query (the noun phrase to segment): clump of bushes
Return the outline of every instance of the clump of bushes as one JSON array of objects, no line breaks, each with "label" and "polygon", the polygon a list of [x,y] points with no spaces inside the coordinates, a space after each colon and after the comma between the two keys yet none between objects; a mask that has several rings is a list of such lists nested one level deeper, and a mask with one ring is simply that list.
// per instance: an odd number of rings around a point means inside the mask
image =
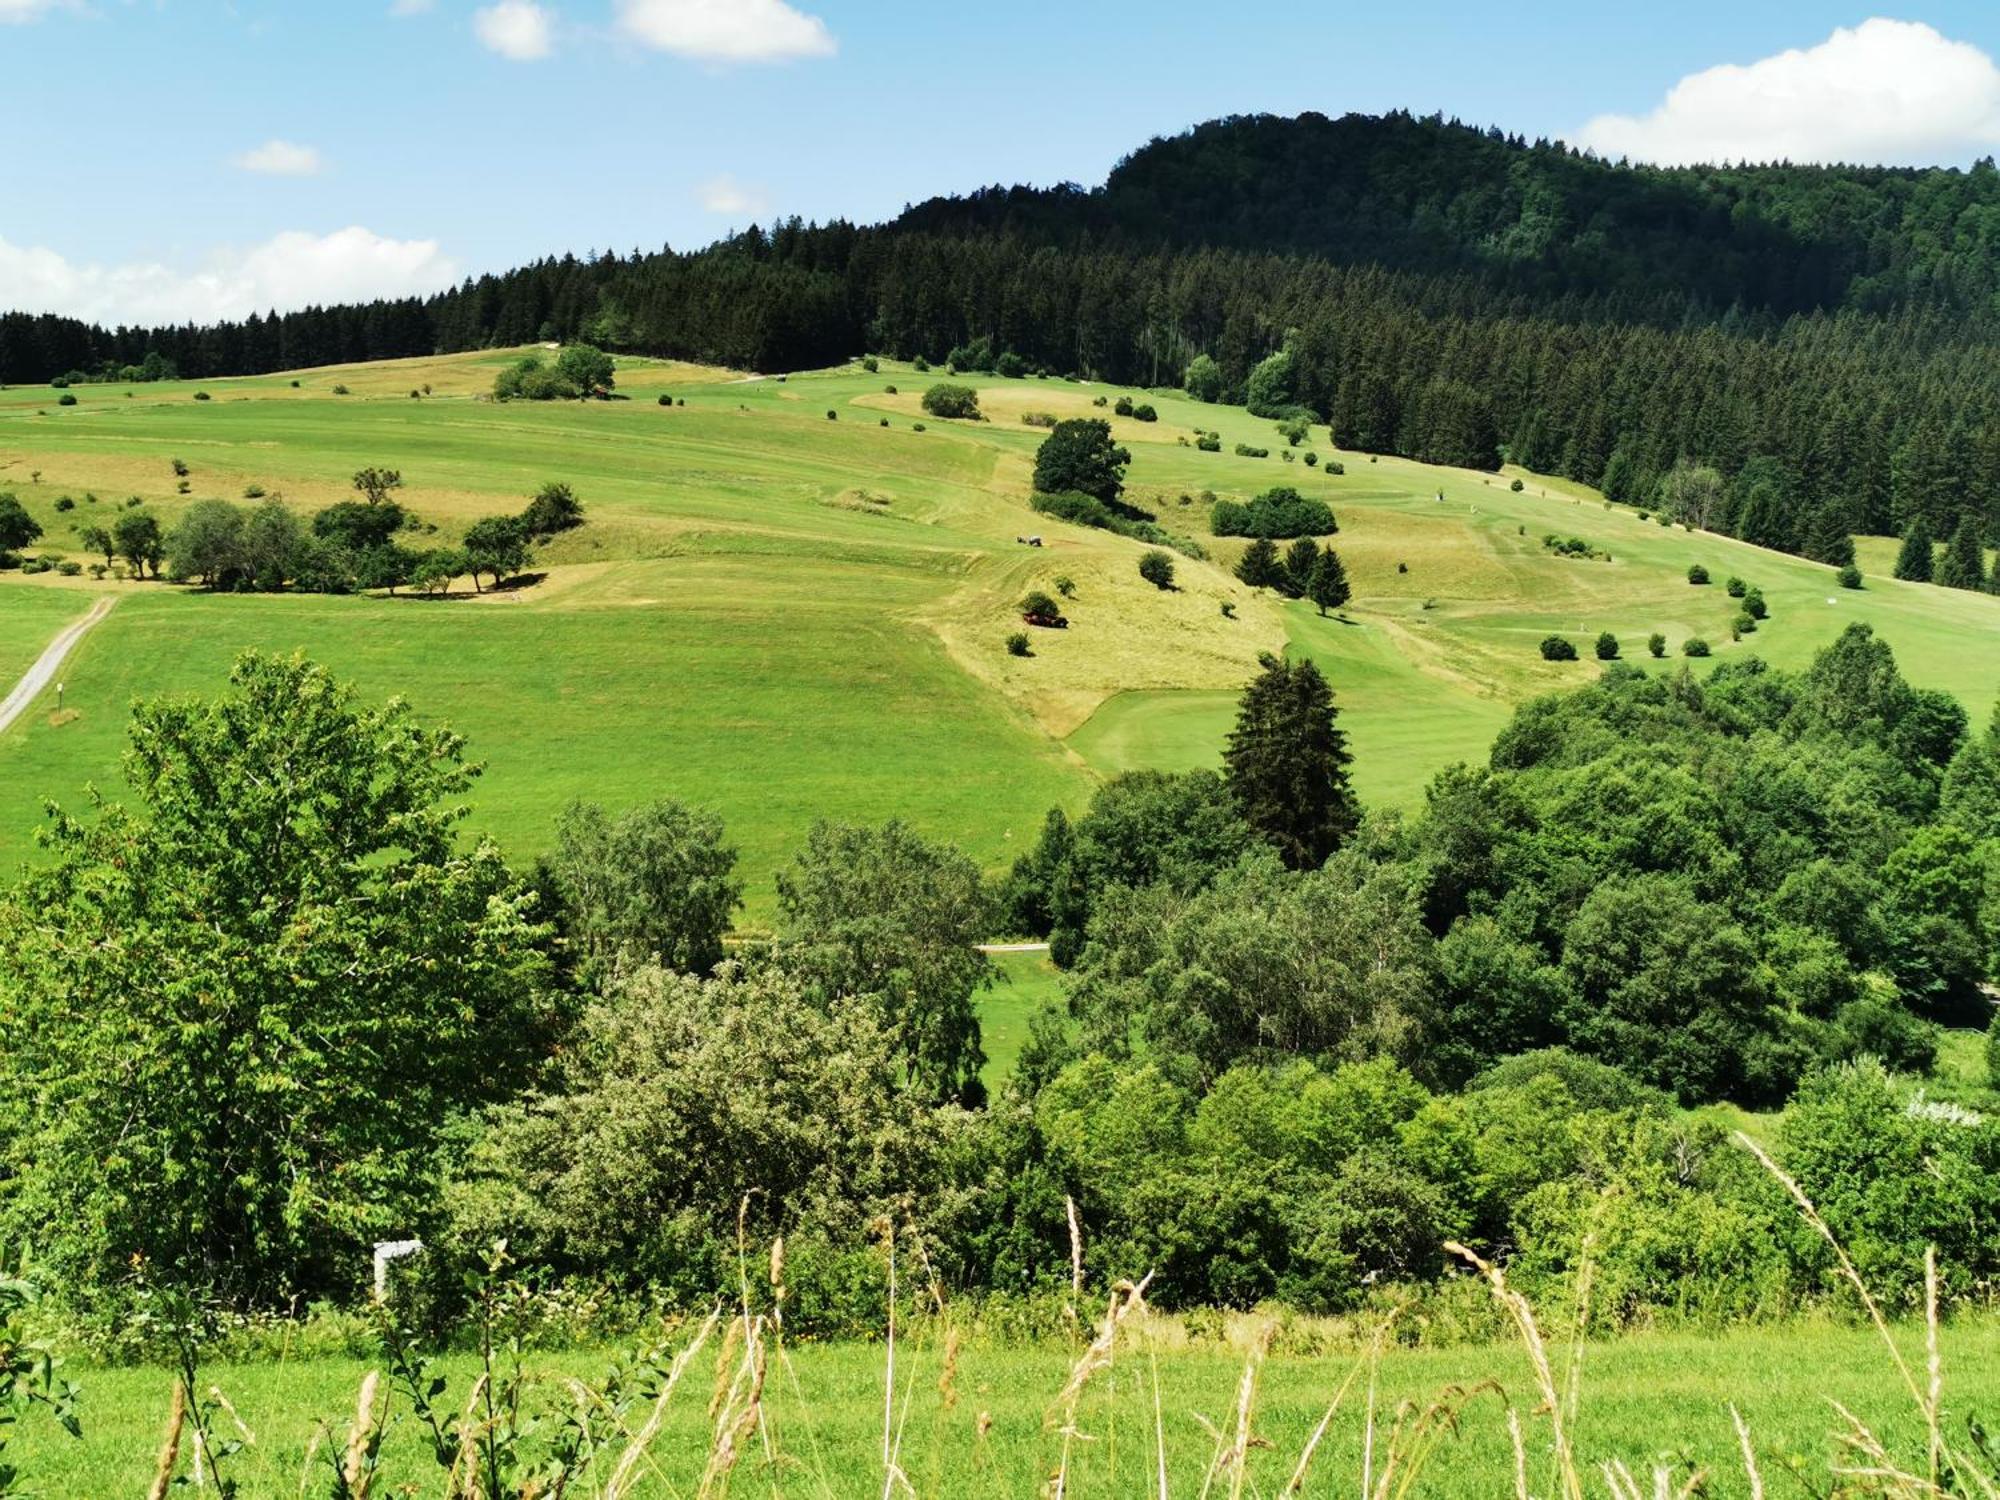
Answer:
[{"label": "clump of bushes", "polygon": [[925,412],[938,418],[976,420],[981,415],[976,391],[969,387],[950,383],[938,383],[928,389],[921,400]]},{"label": "clump of bushes", "polygon": [[1133,416],[1135,411],[1134,403],[1129,396],[1121,395],[1117,399],[1113,407],[1114,415],[1128,418]]},{"label": "clump of bushes", "polygon": [[1547,550],[1561,556],[1586,558],[1593,560],[1612,561],[1611,554],[1578,537],[1548,534],[1543,537],[1543,547]]},{"label": "clump of bushes", "polygon": [[1270,452],[1269,448],[1257,447],[1240,442],[1235,445],[1234,452],[1236,456],[1260,459],[1267,458]]},{"label": "clump of bushes", "polygon": [[1195,446],[1199,451],[1214,453],[1221,451],[1221,443],[1219,435],[1214,433],[1202,433],[1197,435]]},{"label": "clump of bushes", "polygon": [[1280,485],[1245,503],[1226,500],[1217,500],[1210,510],[1210,527],[1212,535],[1276,539],[1337,534],[1339,528],[1331,508],[1322,500],[1304,497],[1294,488]]},{"label": "clump of bushes", "polygon": [[1682,644],[1682,653],[1685,657],[1694,658],[1705,658],[1711,656],[1711,648],[1706,639],[1698,637],[1690,637]]},{"label": "clump of bushes", "polygon": [[1057,424],[1057,419],[1054,414],[1040,411],[1029,411],[1022,414],[1021,420],[1024,425],[1041,429],[1053,429]]},{"label": "clump of bushes", "polygon": [[1570,662],[1578,659],[1578,654],[1574,644],[1564,637],[1553,635],[1543,638],[1540,646],[1540,654],[1544,660],[1552,662]]},{"label": "clump of bushes", "polygon": [[1140,403],[1133,406],[1129,414],[1133,420],[1143,423],[1154,423],[1158,421],[1156,409],[1149,403]]},{"label": "clump of bushes", "polygon": [[1056,600],[1043,590],[1032,590],[1020,600],[1019,611],[1026,624],[1042,628],[1065,628],[1068,622]]}]

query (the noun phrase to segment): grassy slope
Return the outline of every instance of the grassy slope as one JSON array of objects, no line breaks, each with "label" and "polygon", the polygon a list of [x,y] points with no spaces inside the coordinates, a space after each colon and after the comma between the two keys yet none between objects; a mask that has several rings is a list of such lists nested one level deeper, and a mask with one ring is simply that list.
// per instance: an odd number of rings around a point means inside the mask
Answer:
[{"label": "grassy slope", "polygon": [[[1789,1454],[1824,1478],[1837,1399],[1909,1454],[1922,1458],[1922,1432],[1872,1332],[1810,1326],[1729,1334],[1637,1336],[1588,1348],[1576,1445],[1587,1467],[1616,1456],[1642,1475],[1656,1459],[1708,1467],[1718,1497],[1747,1493],[1728,1407],[1736,1404],[1751,1427],[1768,1477]],[[918,1495],[1027,1496],[1040,1493],[1059,1450],[1046,1421],[1070,1366],[1071,1350],[999,1348],[974,1341],[957,1362],[957,1406],[945,1410],[938,1391],[940,1351],[909,1342],[899,1352],[899,1374],[910,1382],[901,1458]],[[797,1380],[774,1378],[767,1388],[768,1414],[792,1492],[860,1498],[881,1493],[882,1358],[880,1348],[825,1344],[794,1349]],[[84,1388],[85,1441],[69,1442],[30,1415],[14,1446],[27,1478],[51,1494],[140,1494],[150,1474],[170,1382],[163,1370],[70,1370]],[[364,1367],[349,1360],[320,1359],[208,1370],[257,1439],[233,1466],[246,1498],[298,1494],[307,1450],[322,1421],[343,1437]],[[1132,1350],[1087,1390],[1077,1425],[1093,1439],[1075,1448],[1070,1493],[1080,1496],[1151,1496],[1152,1379],[1142,1351]],[[1243,1356],[1212,1345],[1168,1348],[1157,1361],[1171,1493],[1195,1495],[1215,1448],[1201,1421],[1231,1428]],[[1523,1358],[1512,1346],[1390,1352],[1382,1364],[1377,1405],[1386,1428],[1399,1402],[1429,1403],[1447,1386],[1497,1380],[1522,1414],[1536,1494],[1553,1490],[1542,1469],[1548,1442]],[[1318,1359],[1275,1357],[1262,1366],[1253,1431],[1271,1446],[1253,1449],[1247,1493],[1276,1494],[1353,1360],[1339,1354]],[[1512,1494],[1512,1459],[1499,1398],[1490,1392],[1468,1400],[1460,1432],[1441,1444],[1413,1493],[1441,1497]],[[713,1361],[703,1356],[674,1400],[646,1495],[693,1494],[709,1438],[704,1419]],[[2000,1389],[2000,1324],[1978,1319],[1946,1331],[1946,1421],[1955,1432]],[[1330,1427],[1305,1494],[1353,1494],[1359,1487],[1365,1401],[1358,1383]],[[408,1420],[390,1429],[380,1493],[404,1483],[437,1483]],[[536,1370],[599,1379],[610,1356],[530,1356]],[[469,1360],[448,1361],[454,1408],[472,1377]],[[767,1482],[753,1461],[737,1477],[760,1494]],[[1921,1362],[1921,1331],[1906,1331],[1906,1358]],[[975,1425],[990,1414],[991,1432],[976,1437]]]},{"label": "grassy slope", "polygon": [[[1113,423],[1133,451],[1132,494],[1177,532],[1204,533],[1203,490],[1243,496],[1284,481],[1333,502],[1356,601],[1341,620],[1245,591],[1226,571],[1242,544],[1217,541],[1214,564],[1181,563],[1179,590],[1162,594],[1136,578],[1137,543],[1036,517],[1023,503],[1038,432],[1022,413],[1102,414],[1093,385],[978,378],[990,422],[925,424],[916,395],[933,377],[885,367],[752,382],[687,366],[625,361],[622,402],[503,407],[472,400],[509,356],[490,354],[233,381],[137,388],[85,387],[69,410],[38,389],[0,391],[0,487],[16,490],[49,530],[51,548],[79,555],[72,533],[137,493],[170,519],[181,505],[167,460],[190,463],[193,495],[237,496],[253,483],[309,509],[345,496],[353,469],[374,462],[403,470],[406,502],[446,541],[477,515],[516,509],[543,479],[568,479],[586,500],[592,523],[546,550],[542,585],[493,601],[210,599],[163,587],[107,583],[128,597],[66,671],[74,720],[58,728],[39,710],[0,743],[0,863],[22,857],[43,795],[74,799],[86,781],[113,785],[126,701],[159,688],[213,689],[238,646],[298,647],[465,730],[488,767],[477,819],[520,856],[540,848],[557,807],[577,794],[615,805],[667,794],[717,806],[744,849],[753,925],[769,913],[771,871],[817,813],[869,819],[900,813],[997,868],[1055,803],[1080,804],[1096,771],[1212,763],[1258,653],[1289,647],[1324,663],[1341,698],[1364,797],[1407,806],[1441,764],[1478,757],[1518,700],[1592,675],[1589,641],[1610,627],[1634,656],[1654,629],[1797,666],[1854,618],[1875,623],[1918,683],[1952,689],[1983,717],[2000,682],[1990,657],[2000,600],[1875,579],[1858,595],[1833,588],[1831,571],[1719,538],[1665,530],[1570,486],[1531,477],[1518,496],[1500,478],[1344,454],[1346,475],[1181,445],[1196,427],[1274,445],[1270,423],[1164,395],[1158,424]],[[0,576],[0,672],[11,673],[61,622],[44,581]],[[1068,576],[1072,629],[1037,633],[1033,658],[1003,652],[1015,599]],[[1774,619],[1742,646],[1730,646],[1722,579],[1734,571],[1764,588]],[[1580,535],[1614,554],[1610,563],[1556,559],[1539,545],[1549,531]],[[1587,659],[1565,667],[1540,662],[1535,644],[1551,630],[1572,635]],[[1689,562],[1708,564],[1717,586],[1688,587]]]}]

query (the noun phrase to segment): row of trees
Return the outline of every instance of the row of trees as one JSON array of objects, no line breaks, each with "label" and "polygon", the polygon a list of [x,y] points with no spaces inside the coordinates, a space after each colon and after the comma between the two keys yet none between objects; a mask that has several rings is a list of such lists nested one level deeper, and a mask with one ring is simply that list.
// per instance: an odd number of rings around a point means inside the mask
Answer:
[{"label": "row of trees", "polygon": [[[721,822],[678,805],[566,812],[544,862],[521,872],[461,825],[473,771],[457,738],[398,704],[376,709],[304,659],[243,658],[222,696],[141,704],[124,773],[136,802],[51,821],[51,858],[1,895],[0,1233],[33,1244],[79,1309],[113,1317],[143,1273],[247,1308],[358,1294],[371,1240],[421,1235],[441,1273],[504,1234],[525,1263],[702,1307],[735,1279],[737,1235],[784,1233],[798,1327],[876,1327],[868,1225],[893,1210],[952,1289],[1067,1289],[1072,1201],[1093,1277],[1155,1270],[1162,1301],[1356,1306],[1381,1279],[1419,1285],[1443,1274],[1442,1240],[1512,1249],[1521,1281],[1569,1271],[1589,1236],[1610,1317],[1767,1314],[1832,1292],[1840,1277],[1777,1188],[1674,1101],[1785,1099],[1787,1161],[1881,1288],[1921,1298],[1923,1244],[1938,1243],[1954,1295],[2000,1272],[2000,1126],[1909,1100],[1863,1053],[1921,1070],[1935,1044],[1930,1017],[1953,1013],[1993,963],[2000,814],[2000,723],[1975,736],[1951,700],[1910,689],[1860,626],[1796,676],[1736,662],[1700,682],[1611,670],[1596,687],[1524,707],[1483,766],[1445,772],[1413,820],[1363,817],[1329,686],[1310,663],[1269,660],[1245,693],[1220,773],[1138,774],[1108,783],[1078,819],[1058,814],[997,891],[967,858],[902,826],[817,825],[780,877],[772,943],[724,948],[741,889]],[[1071,976],[998,1097],[986,1097],[975,999],[990,973],[974,944],[1002,925],[1051,933]]]}]

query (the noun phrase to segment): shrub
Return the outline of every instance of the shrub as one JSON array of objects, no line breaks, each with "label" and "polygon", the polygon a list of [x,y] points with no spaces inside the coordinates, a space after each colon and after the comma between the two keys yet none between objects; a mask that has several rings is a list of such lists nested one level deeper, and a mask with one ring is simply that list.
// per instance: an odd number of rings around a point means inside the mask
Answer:
[{"label": "shrub", "polygon": [[912,368],[919,373],[928,373],[931,368],[930,364],[923,356],[919,355],[912,362]]},{"label": "shrub", "polygon": [[1219,452],[1221,448],[1220,437],[1214,434],[1205,433],[1198,435],[1195,445],[1198,450],[1205,452]]},{"label": "shrub", "polygon": [[1317,453],[1313,451],[1307,451],[1303,456],[1304,463],[1309,467],[1317,467],[1319,460]]},{"label": "shrub", "polygon": [[76,577],[81,575],[83,568],[81,563],[71,560],[62,560],[57,562],[56,569],[61,576],[68,577]]},{"label": "shrub", "polygon": [[1525,487],[1522,479],[1516,478],[1510,484],[1511,493],[1522,493]]},{"label": "shrub", "polygon": [[940,383],[928,388],[922,399],[923,409],[930,415],[947,419],[977,419],[980,414],[977,393],[969,387],[948,383]]},{"label": "shrub", "polygon": [[1114,415],[1122,417],[1130,417],[1134,415],[1135,408],[1130,396],[1120,395],[1113,406]]},{"label": "shrub", "polygon": [[1065,599],[1074,598],[1076,587],[1074,580],[1067,574],[1056,576],[1054,585],[1058,593]]},{"label": "shrub", "polygon": [[1651,656],[1656,659],[1663,658],[1666,653],[1667,641],[1664,635],[1656,632],[1649,636],[1648,649]]},{"label": "shrub", "polygon": [[672,395],[663,393],[657,399],[657,404],[662,407],[672,407],[673,403]]},{"label": "shrub", "polygon": [[838,421],[838,412],[834,409],[828,409],[826,416],[829,421]]},{"label": "shrub", "polygon": [[864,371],[870,373],[876,373],[879,369],[879,360],[874,356],[864,356],[861,362],[861,366]]},{"label": "shrub", "polygon": [[882,428],[887,428],[891,425],[889,419],[885,417],[880,419],[878,425]]},{"label": "shrub", "polygon": [[1848,563],[1841,568],[1838,575],[1838,581],[1841,587],[1853,590],[1860,590],[1863,586],[1863,573],[1854,563]]},{"label": "shrub", "polygon": [[1619,659],[1620,647],[1616,634],[1606,631],[1598,636],[1595,645],[1595,655],[1599,660],[1612,661]]},{"label": "shrub", "polygon": [[1009,654],[1016,657],[1027,657],[1031,655],[1030,640],[1026,631],[1015,631],[1007,636],[1006,645]]},{"label": "shrub", "polygon": [[1760,621],[1768,617],[1768,606],[1761,592],[1752,588],[1743,598],[1743,611],[1752,619]]},{"label": "shrub", "polygon": [[1700,564],[1690,565],[1687,574],[1687,578],[1690,585],[1701,586],[1707,585],[1710,580],[1708,570]]},{"label": "shrub", "polygon": [[291,389],[299,389],[301,386],[301,381],[297,379],[292,379],[289,383]]},{"label": "shrub", "polygon": [[1323,500],[1305,498],[1294,488],[1280,485],[1246,503],[1216,500],[1210,511],[1210,526],[1212,535],[1278,539],[1337,534],[1339,528],[1333,513]]},{"label": "shrub", "polygon": [[1037,428],[1052,429],[1057,425],[1057,418],[1051,413],[1036,411],[1030,411],[1022,414],[1021,420],[1024,425]]},{"label": "shrub", "polygon": [[912,431],[920,433],[925,432],[927,429],[924,423],[918,422],[913,424]]},{"label": "shrub", "polygon": [[75,509],[75,502],[73,498],[67,495],[63,495],[54,502],[54,509],[61,514]]},{"label": "shrub", "polygon": [[1682,653],[1685,657],[1694,658],[1705,658],[1711,656],[1711,649],[1709,644],[1705,639],[1698,637],[1691,637],[1683,642]]},{"label": "shrub", "polygon": [[1227,619],[1235,619],[1235,605],[1229,601],[1222,601],[1220,608],[1222,616]]},{"label": "shrub", "polygon": [[343,384],[335,384],[331,389],[332,394],[338,396],[345,396],[350,394],[349,389]]},{"label": "shrub", "polygon": [[1143,423],[1154,423],[1158,421],[1156,409],[1150,404],[1143,403],[1133,406],[1130,414],[1134,420]]},{"label": "shrub", "polygon": [[1747,590],[1747,585],[1740,577],[1732,576],[1726,580],[1725,589],[1728,595],[1733,598],[1743,598]]},{"label": "shrub", "polygon": [[243,491],[244,499],[258,499],[265,498],[267,491],[261,484],[254,482],[246,485]]},{"label": "shrub", "polygon": [[1561,636],[1552,635],[1543,639],[1540,645],[1540,654],[1544,660],[1554,662],[1564,662],[1578,660],[1578,653],[1573,643]]},{"label": "shrub", "polygon": [[884,387],[884,393],[892,396],[899,395],[899,388],[894,384],[889,384]]},{"label": "shrub", "polygon": [[1269,449],[1238,442],[1235,446],[1234,451],[1237,456],[1261,459],[1269,456]]},{"label": "shrub", "polygon": [[1154,548],[1144,553],[1139,561],[1138,570],[1141,577],[1163,591],[1173,589],[1175,581],[1175,566],[1171,554]]},{"label": "shrub", "polygon": [[207,392],[198,391],[194,394],[193,399],[198,402],[208,402],[211,398]]},{"label": "shrub", "polygon": [[1736,637],[1756,632],[1758,625],[1756,618],[1746,611],[1739,613],[1732,623],[1732,629]]},{"label": "shrub", "polygon": [[1018,607],[1020,613],[1031,623],[1042,624],[1053,624],[1064,621],[1065,617],[1055,599],[1043,590],[1031,590],[1021,600]]}]

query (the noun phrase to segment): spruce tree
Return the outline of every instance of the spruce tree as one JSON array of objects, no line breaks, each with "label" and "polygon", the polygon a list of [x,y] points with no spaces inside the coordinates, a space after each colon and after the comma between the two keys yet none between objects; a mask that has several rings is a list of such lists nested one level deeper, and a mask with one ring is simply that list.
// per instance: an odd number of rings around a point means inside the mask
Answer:
[{"label": "spruce tree", "polygon": [[1261,658],[1262,671],[1245,690],[1224,757],[1226,783],[1240,815],[1248,826],[1275,848],[1288,869],[1316,869],[1359,827],[1360,812],[1347,775],[1351,759],[1337,717],[1331,688],[1312,661],[1292,662],[1267,654]]},{"label": "spruce tree", "polygon": [[[1329,609],[1339,609],[1347,603],[1352,594],[1343,566],[1336,552],[1330,547],[1319,552],[1306,593],[1324,618]],[[2000,568],[1996,568],[1996,578],[2000,578]]]},{"label": "spruce tree", "polygon": [[1312,576],[1320,554],[1319,546],[1312,537],[1300,537],[1292,542],[1285,555],[1285,581],[1281,589],[1288,597],[1297,598],[1305,596],[1309,590]]},{"label": "spruce tree", "polygon": [[1284,576],[1284,570],[1274,543],[1268,538],[1257,538],[1246,549],[1235,570],[1238,579],[1253,588],[1278,587]]},{"label": "spruce tree", "polygon": [[1988,581],[1980,529],[1972,513],[1967,511],[1954,532],[1937,567],[1936,582],[1945,587],[1970,590],[1981,590]]},{"label": "spruce tree", "polygon": [[1838,568],[1855,562],[1855,550],[1845,506],[1837,502],[1829,502],[1817,508],[1808,527],[1805,542],[1805,554],[1809,559]]},{"label": "spruce tree", "polygon": [[1926,582],[1932,581],[1934,566],[1934,539],[1928,520],[1920,514],[1912,523],[1905,536],[1894,569],[1894,576],[1899,580]]}]

